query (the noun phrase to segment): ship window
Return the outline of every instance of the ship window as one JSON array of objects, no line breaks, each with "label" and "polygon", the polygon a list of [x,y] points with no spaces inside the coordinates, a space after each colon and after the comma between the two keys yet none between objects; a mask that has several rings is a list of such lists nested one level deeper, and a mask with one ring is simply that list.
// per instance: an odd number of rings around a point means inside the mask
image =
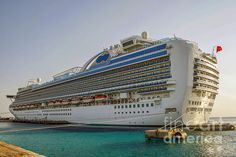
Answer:
[{"label": "ship window", "polygon": [[121,107],[122,108],[124,108],[123,104]]},{"label": "ship window", "polygon": [[148,113],[149,113],[149,111],[145,111]]},{"label": "ship window", "polygon": [[166,108],[165,111],[165,113],[176,112],[176,108]]},{"label": "ship window", "polygon": [[131,106],[133,105],[129,105],[129,108],[133,107]]},{"label": "ship window", "polygon": [[154,103],[151,103],[152,108],[154,105]]},{"label": "ship window", "polygon": [[140,106],[140,104],[137,104],[138,109]]},{"label": "ship window", "polygon": [[128,41],[124,43],[123,42],[123,47],[125,47],[133,44],[133,40],[129,40],[131,41]]},{"label": "ship window", "polygon": [[190,108],[190,111],[197,111],[197,108]]},{"label": "ship window", "polygon": [[128,113],[127,111],[126,114]]},{"label": "ship window", "polygon": [[116,106],[114,106],[114,109],[116,109]]},{"label": "ship window", "polygon": [[144,104],[142,104],[142,107],[144,107]]},{"label": "ship window", "polygon": [[133,112],[130,111],[129,113],[131,114]]},{"label": "ship window", "polygon": [[120,108],[120,106],[117,107]]},{"label": "ship window", "polygon": [[137,112],[140,113],[140,111]]},{"label": "ship window", "polygon": [[120,112],[117,113],[120,114]]},{"label": "ship window", "polygon": [[134,104],[133,107],[134,108],[137,106]]},{"label": "ship window", "polygon": [[124,113],[123,111],[122,114]]},{"label": "ship window", "polygon": [[200,111],[203,111],[203,108],[199,108],[196,110]]},{"label": "ship window", "polygon": [[132,112],[135,114],[135,111]]},{"label": "ship window", "polygon": [[146,104],[146,107],[149,107],[149,104]]}]

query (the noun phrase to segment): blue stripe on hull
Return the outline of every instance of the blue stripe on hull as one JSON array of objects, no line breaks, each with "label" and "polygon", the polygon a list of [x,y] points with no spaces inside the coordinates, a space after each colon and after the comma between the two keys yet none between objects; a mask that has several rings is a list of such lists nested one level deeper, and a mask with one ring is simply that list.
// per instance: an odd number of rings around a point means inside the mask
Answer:
[{"label": "blue stripe on hull", "polygon": [[75,77],[88,76],[86,75],[96,74],[96,73],[105,71],[110,70],[114,68],[118,68],[132,64],[150,59],[162,56],[167,55],[167,51],[164,51],[156,53],[146,56],[142,57],[128,61],[114,65],[113,65],[103,68],[91,71],[88,71],[81,74]]},{"label": "blue stripe on hull", "polygon": [[160,45],[149,49],[144,50],[129,54],[129,55],[122,56],[117,58],[115,58],[106,62],[95,65],[92,66],[89,70],[95,69],[101,67],[108,65],[109,65],[120,62],[126,60],[136,57],[141,56],[145,54],[151,53],[153,52],[162,50],[166,48],[166,44],[162,44],[164,45]]},{"label": "blue stripe on hull", "polygon": [[161,50],[166,48],[166,44],[162,44],[164,45],[160,45],[149,49],[144,50],[134,53],[132,53],[132,54],[117,58],[114,59],[110,61],[110,64],[116,63],[122,61],[132,58],[140,56],[146,54],[157,51]]}]

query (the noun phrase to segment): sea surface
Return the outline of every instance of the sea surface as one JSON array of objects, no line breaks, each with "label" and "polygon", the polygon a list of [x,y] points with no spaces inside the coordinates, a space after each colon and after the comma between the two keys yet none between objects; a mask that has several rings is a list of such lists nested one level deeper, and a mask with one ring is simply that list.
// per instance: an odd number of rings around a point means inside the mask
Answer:
[{"label": "sea surface", "polygon": [[[191,131],[187,134],[196,140],[186,140],[179,143],[172,141],[172,143],[161,140],[155,140],[149,141],[144,139],[144,133],[142,129],[110,129],[88,128],[75,127],[57,128],[52,128],[54,125],[27,124],[23,123],[0,122],[0,140],[10,143],[49,157],[162,157],[186,157],[229,156],[231,157],[236,156],[236,131],[208,131],[204,132],[196,131]],[[228,118],[226,122],[236,123],[236,118]]]}]

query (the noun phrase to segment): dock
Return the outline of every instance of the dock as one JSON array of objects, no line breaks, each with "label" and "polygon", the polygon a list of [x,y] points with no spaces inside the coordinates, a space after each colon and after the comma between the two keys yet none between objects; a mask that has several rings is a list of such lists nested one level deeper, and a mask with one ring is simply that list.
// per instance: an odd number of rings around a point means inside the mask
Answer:
[{"label": "dock", "polygon": [[179,128],[175,128],[173,129],[169,128],[163,129],[145,130],[144,132],[145,134],[145,138],[149,140],[154,139],[183,139],[187,138],[187,131],[235,131],[236,129],[236,125],[234,124],[227,123],[223,123],[215,124],[210,123],[206,124],[198,125],[187,126],[183,128],[183,130]]},{"label": "dock", "polygon": [[176,129],[168,129],[170,130],[163,129],[149,130],[145,130],[145,138],[149,140],[154,139],[170,139],[168,140],[175,139],[185,139],[187,137],[187,133],[184,131],[178,128],[174,128]]},{"label": "dock", "polygon": [[69,124],[69,122],[68,121],[56,120],[19,120],[15,119],[11,121],[13,121],[14,122],[21,123],[25,123],[40,124]]},{"label": "dock", "polygon": [[234,124],[229,123],[213,124],[209,123],[209,124],[196,125],[192,125],[191,127],[191,125],[187,127],[188,130],[201,131],[232,131],[236,130],[236,125]]},{"label": "dock", "polygon": [[46,157],[42,155],[40,155],[38,154],[24,149],[14,145],[5,143],[5,142],[0,141],[0,157]]}]

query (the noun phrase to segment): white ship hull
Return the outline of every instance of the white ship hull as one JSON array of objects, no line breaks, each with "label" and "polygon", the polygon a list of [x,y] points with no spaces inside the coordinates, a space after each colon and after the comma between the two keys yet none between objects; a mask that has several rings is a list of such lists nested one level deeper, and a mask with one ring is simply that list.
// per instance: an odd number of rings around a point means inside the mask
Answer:
[{"label": "white ship hull", "polygon": [[[52,121],[61,121],[71,123],[89,124],[106,125],[111,125],[134,126],[158,126],[169,125],[171,122],[171,125],[195,125],[207,122],[209,118],[210,114],[203,116],[204,112],[199,113],[183,114],[179,112],[172,112],[166,113],[164,105],[156,105],[154,101],[144,101],[140,103],[133,103],[112,105],[95,106],[75,107],[60,108],[52,109],[54,108],[48,109],[39,110],[21,111],[11,111],[18,120],[27,121],[37,121],[41,122]],[[119,106],[132,105],[132,107],[127,109],[114,109],[114,106]],[[137,104],[145,104],[145,107],[138,107],[137,109]],[[152,102],[155,106],[150,106]],[[149,107],[146,107],[146,104],[149,104]],[[136,105],[134,109],[133,105]],[[168,107],[174,107],[173,105]],[[182,109],[176,109],[180,111]]]},{"label": "white ship hull", "polygon": [[106,105],[102,106],[96,106],[80,107],[64,108],[50,109],[42,110],[20,111],[13,113],[17,119],[24,121],[66,121],[70,123],[90,124],[107,125],[112,125],[143,126],[157,126],[164,125],[165,117],[167,121],[175,119],[179,116],[178,113],[173,113],[165,114],[165,111],[156,106],[152,107],[138,108],[134,109],[130,109],[124,112],[125,111],[120,110],[120,114],[118,116],[118,112],[114,110],[114,105]]}]

